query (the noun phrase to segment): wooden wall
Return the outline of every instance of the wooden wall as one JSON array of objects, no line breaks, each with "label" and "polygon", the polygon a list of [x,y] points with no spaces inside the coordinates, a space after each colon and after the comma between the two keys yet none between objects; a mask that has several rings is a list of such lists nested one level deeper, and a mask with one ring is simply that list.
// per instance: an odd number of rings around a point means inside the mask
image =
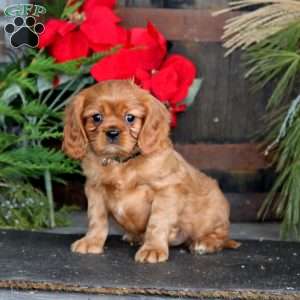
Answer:
[{"label": "wooden wall", "polygon": [[183,54],[192,60],[196,64],[199,76],[203,78],[203,85],[193,105],[184,113],[179,116],[177,126],[172,132],[172,137],[178,151],[195,166],[217,179],[231,203],[232,209],[231,219],[235,221],[255,221],[257,212],[272,183],[274,175],[266,159],[253,141],[254,134],[262,128],[262,118],[265,113],[266,101],[270,92],[266,90],[254,92],[250,81],[244,79],[245,69],[242,59],[242,53],[238,51],[228,57],[224,57],[225,51],[222,46],[221,37],[226,20],[243,12],[231,13],[212,18],[212,12],[227,6],[227,1],[208,1],[204,0],[186,1],[145,1],[123,1],[123,7],[119,7],[118,12],[124,19],[124,24],[128,26],[144,26],[149,19],[153,22],[172,44],[171,52]]},{"label": "wooden wall", "polygon": [[[236,221],[252,221],[256,219],[256,212],[270,187],[273,176],[268,164],[263,155],[252,142],[253,134],[262,127],[261,119],[265,112],[266,100],[269,94],[266,90],[253,93],[251,89],[251,83],[244,79],[245,70],[242,61],[240,51],[224,59],[224,50],[220,39],[223,32],[223,27],[227,19],[242,12],[231,13],[212,18],[211,13],[227,6],[227,0],[118,0],[117,13],[122,17],[124,26],[145,26],[147,20],[151,20],[172,44],[171,52],[183,54],[188,57],[196,64],[199,76],[203,78],[203,84],[195,102],[187,111],[179,116],[178,125],[172,132],[172,137],[179,152],[195,166],[219,180],[221,186],[232,204],[232,219]],[[57,199],[70,203],[74,202],[83,204],[84,200],[82,192],[82,180],[75,184],[72,179],[73,184],[56,188]]]}]

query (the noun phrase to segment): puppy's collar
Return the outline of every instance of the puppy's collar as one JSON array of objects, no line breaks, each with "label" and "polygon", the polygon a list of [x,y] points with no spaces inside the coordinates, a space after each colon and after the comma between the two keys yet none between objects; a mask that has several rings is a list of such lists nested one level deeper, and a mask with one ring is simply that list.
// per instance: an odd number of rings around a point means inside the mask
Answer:
[{"label": "puppy's collar", "polygon": [[135,158],[140,155],[142,154],[140,153],[142,152],[138,151],[127,157],[121,157],[117,156],[111,157],[104,157],[101,161],[102,166],[106,166],[114,162],[121,163],[125,163],[130,160]]}]

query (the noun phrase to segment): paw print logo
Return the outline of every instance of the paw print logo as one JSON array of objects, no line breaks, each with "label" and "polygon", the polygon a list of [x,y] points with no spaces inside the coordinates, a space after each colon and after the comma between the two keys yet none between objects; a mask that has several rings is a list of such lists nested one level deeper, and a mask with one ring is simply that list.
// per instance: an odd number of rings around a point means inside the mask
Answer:
[{"label": "paw print logo", "polygon": [[14,19],[14,24],[10,23],[5,26],[5,31],[9,34],[11,34],[10,41],[11,45],[16,48],[20,46],[25,45],[33,48],[38,46],[39,40],[39,36],[44,30],[44,25],[41,23],[36,23],[34,16],[29,16],[25,18],[19,16]]}]

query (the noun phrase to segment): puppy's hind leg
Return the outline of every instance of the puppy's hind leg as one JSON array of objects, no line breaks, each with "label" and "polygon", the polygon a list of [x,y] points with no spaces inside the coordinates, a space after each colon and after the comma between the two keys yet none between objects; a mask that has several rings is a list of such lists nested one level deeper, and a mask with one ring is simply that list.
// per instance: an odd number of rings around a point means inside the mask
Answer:
[{"label": "puppy's hind leg", "polygon": [[220,251],[225,248],[231,249],[235,249],[239,247],[241,244],[235,241],[228,238],[228,226],[219,226],[221,227],[217,227],[214,231],[192,241],[189,248],[192,253],[199,254],[199,255],[212,253]]}]

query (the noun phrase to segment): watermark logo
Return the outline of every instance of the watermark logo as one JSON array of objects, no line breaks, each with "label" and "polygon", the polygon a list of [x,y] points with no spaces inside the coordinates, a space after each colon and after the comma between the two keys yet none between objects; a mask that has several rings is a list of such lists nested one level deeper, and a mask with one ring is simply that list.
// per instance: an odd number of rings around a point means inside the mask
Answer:
[{"label": "watermark logo", "polygon": [[36,21],[36,17],[40,17],[42,15],[46,13],[46,9],[42,5],[24,4],[15,4],[7,7],[4,12],[5,16],[10,17],[14,17],[13,22],[6,25],[4,29],[6,33],[10,34],[10,42],[11,46],[17,48],[21,46],[26,46],[34,48],[38,46],[39,40],[39,36],[44,30],[44,25],[41,23]]}]

